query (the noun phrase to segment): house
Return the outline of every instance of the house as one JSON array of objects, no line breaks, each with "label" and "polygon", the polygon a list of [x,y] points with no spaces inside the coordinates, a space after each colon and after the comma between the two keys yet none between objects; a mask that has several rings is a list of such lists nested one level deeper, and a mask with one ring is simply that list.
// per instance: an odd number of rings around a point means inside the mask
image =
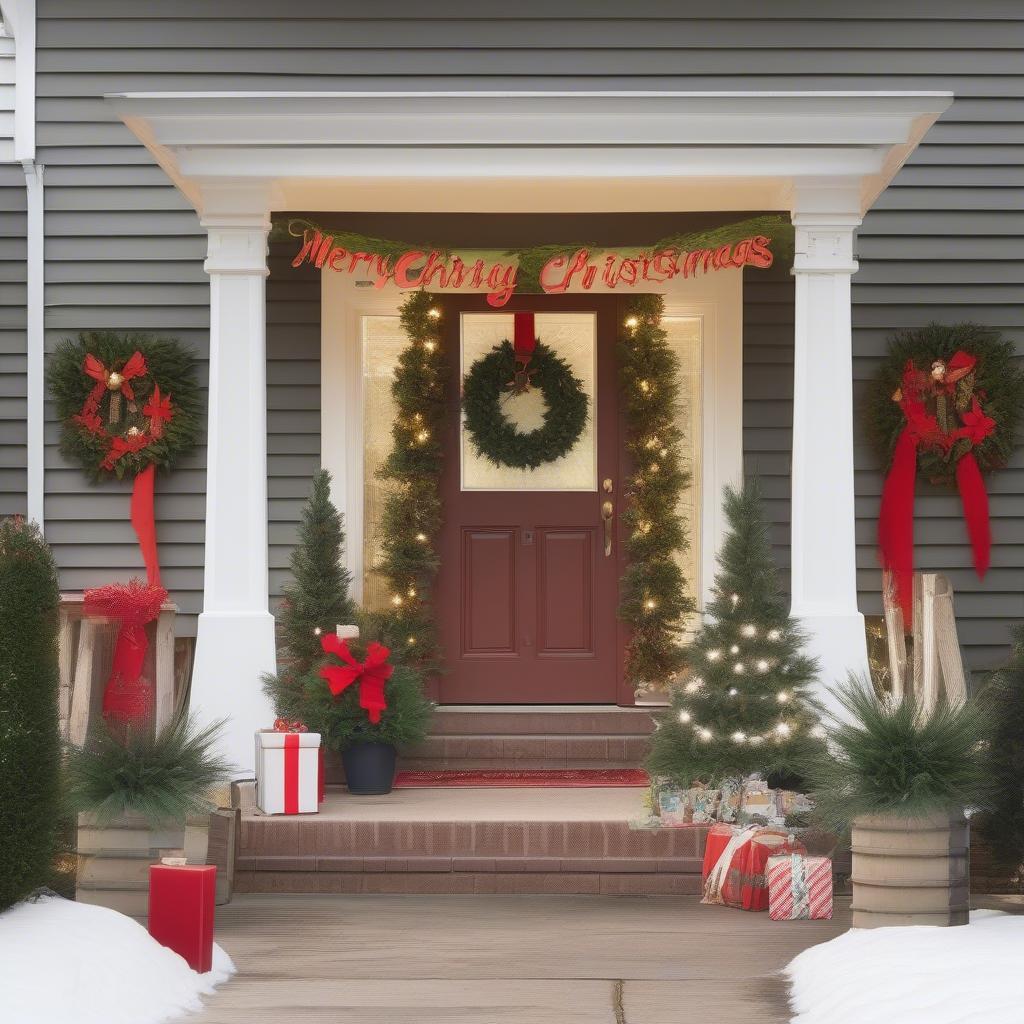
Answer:
[{"label": "house", "polygon": [[[41,521],[69,591],[139,573],[142,564],[127,517],[127,483],[93,484],[62,459],[41,373],[45,354],[63,337],[94,329],[158,332],[192,344],[202,360],[209,404],[206,445],[158,483],[158,532],[165,582],[180,608],[179,633],[196,638],[191,702],[206,717],[229,716],[227,748],[245,773],[251,766],[251,735],[271,715],[258,679],[275,665],[272,607],[281,590],[299,511],[317,466],[332,469],[358,595],[371,602],[380,439],[388,434],[386,380],[394,361],[400,286],[369,287],[373,268],[313,267],[287,225],[299,220],[376,237],[495,255],[517,247],[581,241],[640,249],[670,234],[779,212],[795,226],[794,260],[676,277],[663,287],[673,342],[688,369],[692,552],[687,574],[699,603],[712,578],[722,487],[752,473],[761,478],[793,603],[830,680],[867,667],[864,616],[881,612],[875,537],[881,474],[864,442],[857,400],[892,331],[939,319],[1019,329],[1019,161],[1012,142],[1024,105],[1016,96],[1018,57],[1005,40],[1019,26],[999,3],[973,5],[970,20],[949,0],[912,12],[868,0],[853,11],[811,4],[704,6],[649,2],[629,11],[600,1],[556,11],[538,2],[495,14],[485,6],[389,4],[382,12],[318,3],[27,0],[3,0],[2,96],[9,96],[11,38],[18,67],[14,147],[0,140],[6,260],[0,437],[2,511]],[[438,696],[445,705],[525,705],[530,756],[563,758],[596,730],[610,748],[593,715],[568,709],[560,727],[536,723],[543,707],[634,708],[637,696],[622,687],[622,632],[615,627],[616,560],[604,558],[602,504],[618,499],[619,444],[613,430],[595,438],[574,479],[524,490],[521,477],[450,478],[446,550],[464,561],[441,572],[447,635],[459,639],[461,608],[491,607],[481,648],[452,656]],[[997,665],[1024,607],[1020,583],[1023,480],[1019,453],[993,486],[994,566],[983,583],[973,576],[956,496],[919,484],[917,565],[950,573],[957,588],[960,636],[973,671]],[[589,356],[593,379],[611,380],[612,348],[599,339],[619,328],[609,286],[585,287],[583,266],[564,291],[533,304],[550,328]],[[454,343],[482,352],[530,299],[489,307],[487,276],[452,300]],[[537,565],[512,551],[539,525],[559,535],[554,590],[530,589],[508,566]],[[573,604],[590,612],[569,622],[561,661],[515,632],[513,610],[530,622]],[[476,575],[466,572],[466,530],[488,534]],[[649,724],[614,726],[635,741],[613,761],[635,759]],[[610,423],[618,415],[613,388],[597,409]],[[519,694],[508,659],[526,664]],[[500,743],[479,755],[498,764]]]}]

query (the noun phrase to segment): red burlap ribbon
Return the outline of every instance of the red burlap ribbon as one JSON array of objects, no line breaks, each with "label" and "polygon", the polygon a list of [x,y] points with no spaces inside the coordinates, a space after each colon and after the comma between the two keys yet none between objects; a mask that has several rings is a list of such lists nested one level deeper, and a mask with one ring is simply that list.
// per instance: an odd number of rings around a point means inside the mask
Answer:
[{"label": "red burlap ribbon", "polygon": [[[972,396],[971,408],[959,414],[960,425],[952,430],[944,431],[936,416],[928,412],[924,399],[929,394],[953,395],[958,382],[975,368],[976,357],[959,350],[948,362],[942,380],[935,380],[928,372],[919,370],[909,361],[905,367],[901,388],[896,397],[905,416],[906,424],[897,440],[891,466],[884,482],[879,517],[878,536],[882,566],[893,573],[897,599],[903,613],[905,627],[909,630],[912,624],[913,532],[914,494],[919,447],[932,448],[946,455],[962,439],[968,439],[973,448],[995,430],[995,421],[985,414],[977,398]],[[972,547],[974,566],[980,578],[984,576],[990,564],[991,533],[988,498],[978,463],[972,451],[968,449],[955,463],[955,476],[963,507],[966,526]]]},{"label": "red burlap ribbon", "polygon": [[134,392],[129,381],[148,372],[144,357],[139,351],[135,351],[120,370],[109,370],[93,354],[86,354],[82,370],[97,382],[87,400],[87,404],[97,404],[107,386],[112,372],[120,373],[121,383],[118,389],[130,401],[134,399]]},{"label": "red burlap ribbon", "polygon": [[161,587],[144,584],[137,579],[127,584],[111,584],[85,592],[84,610],[87,615],[99,615],[120,620],[113,656],[111,671],[105,688],[102,707],[105,718],[124,723],[138,722],[147,719],[151,713],[154,693],[152,682],[142,675],[148,644],[145,626],[157,617],[168,593]]},{"label": "red burlap ribbon", "polygon": [[385,684],[393,672],[393,666],[387,663],[390,650],[375,641],[368,644],[366,661],[360,663],[352,654],[346,641],[340,639],[334,634],[327,634],[321,637],[322,650],[338,657],[346,664],[324,666],[319,673],[326,680],[333,696],[337,696],[350,686],[358,682],[359,690],[359,705],[366,711],[371,723],[378,724],[382,713],[387,707],[384,691]]},{"label": "red burlap ribbon", "polygon": [[513,347],[516,361],[524,366],[529,362],[536,347],[537,340],[535,326],[535,315],[531,312],[515,312],[514,317],[514,334]]}]

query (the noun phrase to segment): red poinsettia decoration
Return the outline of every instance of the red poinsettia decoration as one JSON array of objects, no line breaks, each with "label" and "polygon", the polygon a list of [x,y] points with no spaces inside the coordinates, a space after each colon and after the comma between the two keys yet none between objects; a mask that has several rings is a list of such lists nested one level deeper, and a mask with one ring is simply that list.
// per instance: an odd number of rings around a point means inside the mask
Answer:
[{"label": "red poinsettia decoration", "polygon": [[387,708],[384,689],[395,668],[387,662],[390,652],[388,648],[376,642],[371,642],[367,647],[365,661],[359,662],[353,655],[346,641],[340,639],[334,634],[327,634],[321,637],[321,644],[324,651],[339,658],[343,664],[323,666],[319,674],[325,679],[332,694],[336,697],[353,684],[359,684],[359,704],[366,712],[371,723],[379,724],[382,712]]}]

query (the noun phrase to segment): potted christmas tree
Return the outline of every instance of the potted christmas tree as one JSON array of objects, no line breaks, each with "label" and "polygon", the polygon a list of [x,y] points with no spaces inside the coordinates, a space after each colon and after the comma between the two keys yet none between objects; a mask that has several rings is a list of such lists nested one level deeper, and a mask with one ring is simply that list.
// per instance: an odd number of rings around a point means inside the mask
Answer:
[{"label": "potted christmas tree", "polygon": [[821,748],[824,735],[807,692],[816,675],[816,662],[803,653],[803,637],[796,623],[790,618],[770,549],[767,527],[756,485],[749,485],[740,492],[727,487],[723,506],[730,529],[722,548],[712,594],[701,629],[688,651],[689,672],[672,690],[670,708],[661,715],[647,765],[652,775],[663,777],[684,788],[697,783],[717,787],[725,780],[750,775],[775,776],[774,781],[793,788],[794,778],[810,754]]},{"label": "potted christmas tree", "polygon": [[870,682],[854,680],[834,693],[843,711],[833,715],[829,746],[807,767],[820,818],[834,829],[852,828],[854,927],[967,924],[969,912],[969,828],[964,809],[985,805],[993,782],[986,739],[991,735],[987,702],[978,700],[940,705],[930,716],[908,696],[900,701],[877,697]]},{"label": "potted christmas tree", "polygon": [[[350,793],[362,795],[383,794],[392,789],[398,748],[419,743],[426,735],[433,705],[424,697],[420,672],[410,664],[402,664],[379,640],[383,631],[381,618],[358,612],[348,593],[350,577],[342,562],[344,535],[342,517],[329,499],[330,474],[322,469],[314,479],[312,494],[303,514],[298,543],[291,560],[292,575],[278,619],[279,652],[282,669],[278,675],[265,677],[265,685],[280,718],[302,722],[308,729],[321,734],[323,747],[341,754]],[[339,639],[335,632],[339,624],[356,624],[363,639]]]}]

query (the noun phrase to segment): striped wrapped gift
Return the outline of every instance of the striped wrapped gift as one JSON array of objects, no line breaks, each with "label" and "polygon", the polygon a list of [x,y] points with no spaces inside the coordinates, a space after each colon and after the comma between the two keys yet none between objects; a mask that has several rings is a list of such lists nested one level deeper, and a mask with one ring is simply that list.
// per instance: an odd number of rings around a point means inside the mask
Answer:
[{"label": "striped wrapped gift", "polygon": [[778,855],[768,858],[766,871],[769,900],[769,912],[771,920],[831,919],[833,902],[832,863],[830,858],[793,853],[786,855]]}]

